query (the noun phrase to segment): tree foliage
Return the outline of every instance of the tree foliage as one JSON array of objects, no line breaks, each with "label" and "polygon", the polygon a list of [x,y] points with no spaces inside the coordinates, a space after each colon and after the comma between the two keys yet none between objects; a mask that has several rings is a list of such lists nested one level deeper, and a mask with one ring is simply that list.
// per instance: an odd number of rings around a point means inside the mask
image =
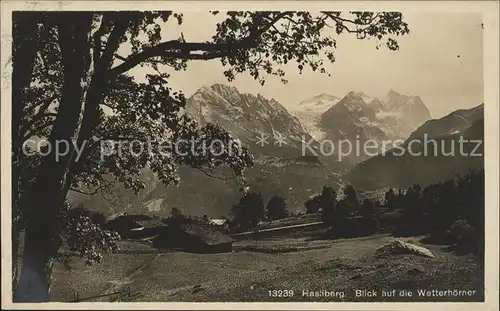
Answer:
[{"label": "tree foliage", "polygon": [[343,190],[344,199],[343,199],[351,212],[359,209],[359,202],[356,191],[352,185],[346,185]]},{"label": "tree foliage", "polygon": [[419,185],[414,185],[406,191],[400,224],[393,233],[396,235],[408,235],[429,234],[429,241],[461,244],[463,246],[480,254],[484,251],[484,170],[470,170],[468,173],[455,179],[429,185],[422,189]]},{"label": "tree foliage", "polygon": [[266,212],[263,200],[261,194],[257,193],[250,192],[245,194],[232,206],[231,211],[233,215],[233,225],[241,230],[247,230],[256,227],[259,221],[261,221],[265,219]]},{"label": "tree foliage", "polygon": [[375,209],[375,204],[369,199],[365,199],[360,206],[360,210],[359,211],[362,216],[373,216]]},{"label": "tree foliage", "polygon": [[331,223],[336,217],[339,217],[338,212],[338,208],[337,195],[336,191],[332,188],[327,186],[324,186],[320,195],[317,201],[320,207],[319,208],[322,213],[322,220],[327,223]]},{"label": "tree foliage", "polygon": [[[102,252],[116,251],[118,247],[115,241],[121,238],[116,232],[105,230],[106,220],[102,214],[90,211],[81,206],[72,209],[70,204],[66,202],[63,209],[61,209],[58,219],[60,226],[59,230],[61,239],[64,239],[70,250],[76,252],[77,256],[85,258],[85,263],[89,265],[100,262],[102,258]],[[57,258],[67,265],[71,259],[68,253]]]},{"label": "tree foliage", "polygon": [[285,218],[289,216],[289,215],[285,198],[280,196],[274,195],[273,195],[268,202],[268,203],[266,207],[266,218],[269,220],[275,220]]},{"label": "tree foliage", "polygon": [[396,209],[396,195],[393,189],[391,188],[389,188],[385,194],[384,199],[385,197],[385,205],[391,209]]},{"label": "tree foliage", "polygon": [[313,197],[304,203],[307,213],[315,213],[322,212],[322,215],[328,217],[334,214],[336,206],[336,193],[334,189],[328,186],[324,186],[321,193]]}]

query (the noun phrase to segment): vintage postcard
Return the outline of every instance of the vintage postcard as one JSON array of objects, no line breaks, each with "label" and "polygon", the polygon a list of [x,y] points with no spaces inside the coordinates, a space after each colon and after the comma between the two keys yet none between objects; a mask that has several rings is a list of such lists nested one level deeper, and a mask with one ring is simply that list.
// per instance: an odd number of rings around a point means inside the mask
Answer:
[{"label": "vintage postcard", "polygon": [[1,153],[2,309],[269,309],[498,310],[499,66],[499,5],[497,1],[388,2],[274,1],[3,1],[1,5],[2,57]]}]

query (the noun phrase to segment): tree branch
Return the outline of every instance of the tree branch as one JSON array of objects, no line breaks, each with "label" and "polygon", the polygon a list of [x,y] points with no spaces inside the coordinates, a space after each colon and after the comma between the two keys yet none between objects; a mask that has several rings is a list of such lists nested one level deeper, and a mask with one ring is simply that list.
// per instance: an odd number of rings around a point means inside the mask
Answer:
[{"label": "tree branch", "polygon": [[38,127],[36,127],[32,130],[27,130],[23,132],[23,141],[25,141],[33,136],[37,135],[45,129],[53,125],[48,123]]},{"label": "tree branch", "polygon": [[[356,21],[340,17],[341,16],[336,16],[333,14],[332,14],[333,12],[324,11],[320,12],[326,15],[332,19],[338,22],[343,22],[352,24],[357,25],[365,25],[365,23],[361,22],[356,22]],[[366,25],[372,22],[374,18],[367,23],[366,24]]]},{"label": "tree branch", "polygon": [[128,26],[128,21],[123,18],[115,20],[115,25],[107,41],[106,46],[102,55],[101,60],[102,61],[101,65],[104,65],[104,68],[107,68],[112,65],[112,61],[113,57],[118,49],[120,42],[121,37],[125,34]]},{"label": "tree branch", "polygon": [[91,192],[87,192],[74,188],[70,188],[69,190],[86,195],[94,195],[103,190],[107,190],[112,187],[115,183],[117,178],[115,176],[114,180],[110,181],[105,180],[101,180],[102,185],[98,187],[93,191]]},{"label": "tree branch", "polygon": [[[348,19],[333,15],[332,12],[324,11],[320,12],[325,15],[334,21],[338,24],[340,24],[343,29],[349,33],[355,33],[359,35],[364,34],[360,39],[364,39],[366,36],[366,30],[372,27],[373,25],[372,23],[380,16],[380,12],[373,15],[369,20],[365,21],[357,21]],[[352,24],[356,26],[368,26],[363,28],[351,29],[343,23],[347,23]]]},{"label": "tree branch", "polygon": [[[130,56],[121,64],[111,69],[110,72],[112,76],[124,73],[150,58],[159,57],[175,58],[185,60],[207,60],[224,57],[229,55],[235,51],[241,49],[249,49],[257,46],[257,39],[277,22],[284,17],[294,13],[289,11],[279,13],[273,19],[268,19],[269,23],[259,28],[251,29],[248,36],[235,42],[222,43],[206,42],[187,42],[179,40],[173,40],[164,42],[152,47],[147,48],[137,54]],[[192,53],[194,52],[203,52],[201,53]]]},{"label": "tree branch", "polygon": [[108,21],[107,18],[108,15],[104,14],[103,15],[99,29],[95,32],[93,36],[94,46],[93,53],[94,51],[94,71],[98,65],[98,61],[101,57],[101,52],[103,52],[101,39],[107,30]]},{"label": "tree branch", "polygon": [[197,170],[203,173],[207,176],[213,178],[215,178],[221,180],[226,181],[234,179],[234,177],[226,177],[216,176],[209,173],[199,168],[194,168]]},{"label": "tree branch", "polygon": [[79,190],[75,188],[70,188],[69,190],[82,194],[87,195],[94,195],[98,193],[103,187],[98,187],[95,191],[91,192],[86,192]]},{"label": "tree branch", "polygon": [[[153,47],[147,48],[143,51],[127,58],[126,61],[110,70],[113,76],[126,72],[148,59],[159,56],[176,58],[180,59],[195,60],[195,59],[206,60],[223,56],[224,52],[231,51],[243,46],[235,43],[202,43],[184,42],[177,40],[172,40],[161,43]],[[191,54],[196,51],[202,51],[208,53],[200,54]]]},{"label": "tree branch", "polygon": [[288,23],[294,23],[292,24],[298,25],[298,22],[293,20],[293,19],[287,16],[283,17],[290,22]]},{"label": "tree branch", "polygon": [[115,53],[114,56],[115,57],[120,60],[122,61],[126,61],[128,59],[122,56],[117,53]]}]

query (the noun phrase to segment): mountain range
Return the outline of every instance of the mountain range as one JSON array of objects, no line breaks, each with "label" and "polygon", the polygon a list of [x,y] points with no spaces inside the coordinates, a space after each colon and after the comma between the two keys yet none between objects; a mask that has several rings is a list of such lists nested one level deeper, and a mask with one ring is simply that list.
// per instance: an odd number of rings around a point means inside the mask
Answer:
[{"label": "mountain range", "polygon": [[484,118],[484,103],[470,109],[463,109],[457,110],[439,119],[435,119],[429,120],[411,134],[408,138],[408,140],[416,138],[423,138],[425,134],[430,137],[436,137],[462,133],[474,123]]},{"label": "mountain range", "polygon": [[395,148],[360,163],[342,177],[344,181],[352,184],[359,189],[368,190],[374,190],[386,187],[406,187],[418,183],[423,185],[453,178],[457,175],[465,173],[469,169],[476,169],[484,167],[484,148],[483,144],[484,136],[484,105],[482,104],[471,109],[457,110],[442,118],[428,121],[413,132],[399,149]]},{"label": "mountain range", "polygon": [[[369,139],[378,143],[385,140],[405,139],[422,124],[431,118],[429,110],[418,96],[409,96],[400,94],[391,89],[384,98],[371,97],[362,92],[351,91],[341,99],[332,95],[322,94],[302,102],[294,109],[294,113],[311,133],[318,141],[327,140],[334,142],[347,140],[353,143],[357,141],[363,143]],[[365,159],[364,155],[356,155],[350,159],[355,162]],[[317,106],[320,109],[312,109]]]},{"label": "mountain range", "polygon": [[[303,141],[310,141],[315,152],[325,139],[355,141],[400,139],[404,141],[411,137],[418,137],[425,133],[451,140],[451,135],[466,134],[472,137],[481,137],[482,106],[467,110],[456,111],[441,119],[432,120],[428,109],[419,97],[403,95],[391,90],[381,99],[369,96],[361,92],[350,92],[342,98],[327,94],[322,94],[301,102],[289,111],[280,102],[258,95],[243,93],[234,87],[221,84],[200,87],[187,101],[185,111],[202,125],[212,122],[220,125],[249,148],[254,155],[255,165],[247,170],[245,176],[251,190],[262,193],[265,202],[274,194],[284,196],[291,211],[302,211],[304,202],[326,185],[337,187],[348,183],[365,190],[437,179],[468,167],[481,165],[479,159],[473,159],[468,162],[462,159],[454,160],[453,164],[448,163],[449,159],[439,160],[420,157],[419,159],[382,155],[369,158],[362,156],[339,161],[336,157],[304,153]],[[221,180],[187,167],[179,167],[180,185],[167,187],[160,183],[151,171],[145,170],[141,179],[146,182],[146,189],[138,195],[131,194],[129,190],[118,187],[112,194],[117,203],[98,195],[89,198],[72,192],[69,196],[70,200],[94,206],[108,216],[125,211],[131,214],[146,213],[166,217],[174,206],[191,215],[228,216],[230,207],[241,196],[240,185],[231,180]],[[227,168],[221,168],[211,173],[217,176],[231,176]],[[259,144],[258,137],[268,137],[267,144]]]},{"label": "mountain range", "polygon": [[[291,156],[301,156],[301,140],[309,141],[311,136],[301,123],[298,118],[292,115],[276,100],[264,98],[261,94],[256,95],[239,92],[238,88],[220,84],[199,88],[187,101],[185,111],[202,126],[210,122],[218,124],[234,136],[238,138],[257,155],[263,154],[268,155]],[[259,144],[258,137],[268,137],[268,144]],[[278,138],[282,142],[280,148],[274,148]]]}]

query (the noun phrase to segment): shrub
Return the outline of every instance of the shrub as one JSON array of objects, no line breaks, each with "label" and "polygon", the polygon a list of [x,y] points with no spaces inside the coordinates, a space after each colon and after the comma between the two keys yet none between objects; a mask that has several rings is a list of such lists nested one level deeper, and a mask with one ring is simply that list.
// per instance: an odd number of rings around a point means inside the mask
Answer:
[{"label": "shrub", "polygon": [[386,193],[385,193],[384,197],[385,201],[385,205],[391,209],[396,209],[396,195],[393,189],[391,188],[390,187]]},{"label": "shrub", "polygon": [[445,244],[453,243],[461,245],[462,250],[474,251],[482,254],[484,247],[484,211],[485,207],[484,196],[484,170],[470,170],[467,174],[446,181],[428,185],[422,189],[418,184],[408,188],[404,197],[400,221],[393,233],[395,235],[406,236],[428,234],[427,240],[434,243]]},{"label": "shrub", "polygon": [[[104,216],[102,214],[88,211],[82,206],[72,209],[70,204],[67,201],[59,212],[58,217],[58,223],[60,235],[66,239],[67,243],[71,250],[76,251],[77,255],[86,259],[85,262],[88,266],[95,262],[99,262],[102,258],[102,252],[109,251],[113,251],[117,250],[116,240],[120,238],[118,234],[110,231],[104,230],[105,218],[104,219],[104,224],[99,224],[94,221],[101,222]],[[70,261],[70,257],[66,254],[61,256],[58,260],[66,263]]]},{"label": "shrub", "polygon": [[271,220],[275,220],[284,218],[288,217],[289,213],[288,212],[285,198],[275,195],[273,196],[272,196],[267,205],[266,210],[266,214],[268,219]]},{"label": "shrub", "polygon": [[336,203],[336,193],[334,189],[328,186],[324,186],[321,193],[313,197],[304,203],[304,205],[306,208],[306,213],[315,213],[322,212],[323,216],[330,217],[334,212]]},{"label": "shrub", "polygon": [[314,213],[318,213],[320,210],[319,196],[315,196],[304,203],[304,205],[306,209],[306,213],[309,214]]},{"label": "shrub", "polygon": [[375,205],[369,199],[365,199],[361,205],[360,208],[360,214],[364,216],[372,216],[374,212],[375,209]]},{"label": "shrub", "polygon": [[475,229],[469,224],[467,220],[461,219],[457,219],[450,227],[448,231],[449,236],[453,239],[453,241],[460,245],[469,245],[473,243],[475,236]]},{"label": "shrub", "polygon": [[343,190],[344,200],[348,207],[350,211],[351,212],[357,210],[359,207],[359,202],[356,191],[352,185],[346,185]]},{"label": "shrub", "polygon": [[90,218],[94,224],[98,225],[101,228],[105,228],[107,222],[106,218],[103,213],[96,211],[92,211],[87,208],[82,204],[80,204],[73,208],[71,208],[68,204],[68,209],[66,212],[70,216],[76,216],[74,217],[80,216],[84,216]]},{"label": "shrub", "polygon": [[257,223],[265,218],[265,208],[261,194],[257,193],[250,192],[243,195],[231,208],[231,212],[234,216],[233,222],[234,226],[244,230],[248,229],[253,228],[257,225]]}]

